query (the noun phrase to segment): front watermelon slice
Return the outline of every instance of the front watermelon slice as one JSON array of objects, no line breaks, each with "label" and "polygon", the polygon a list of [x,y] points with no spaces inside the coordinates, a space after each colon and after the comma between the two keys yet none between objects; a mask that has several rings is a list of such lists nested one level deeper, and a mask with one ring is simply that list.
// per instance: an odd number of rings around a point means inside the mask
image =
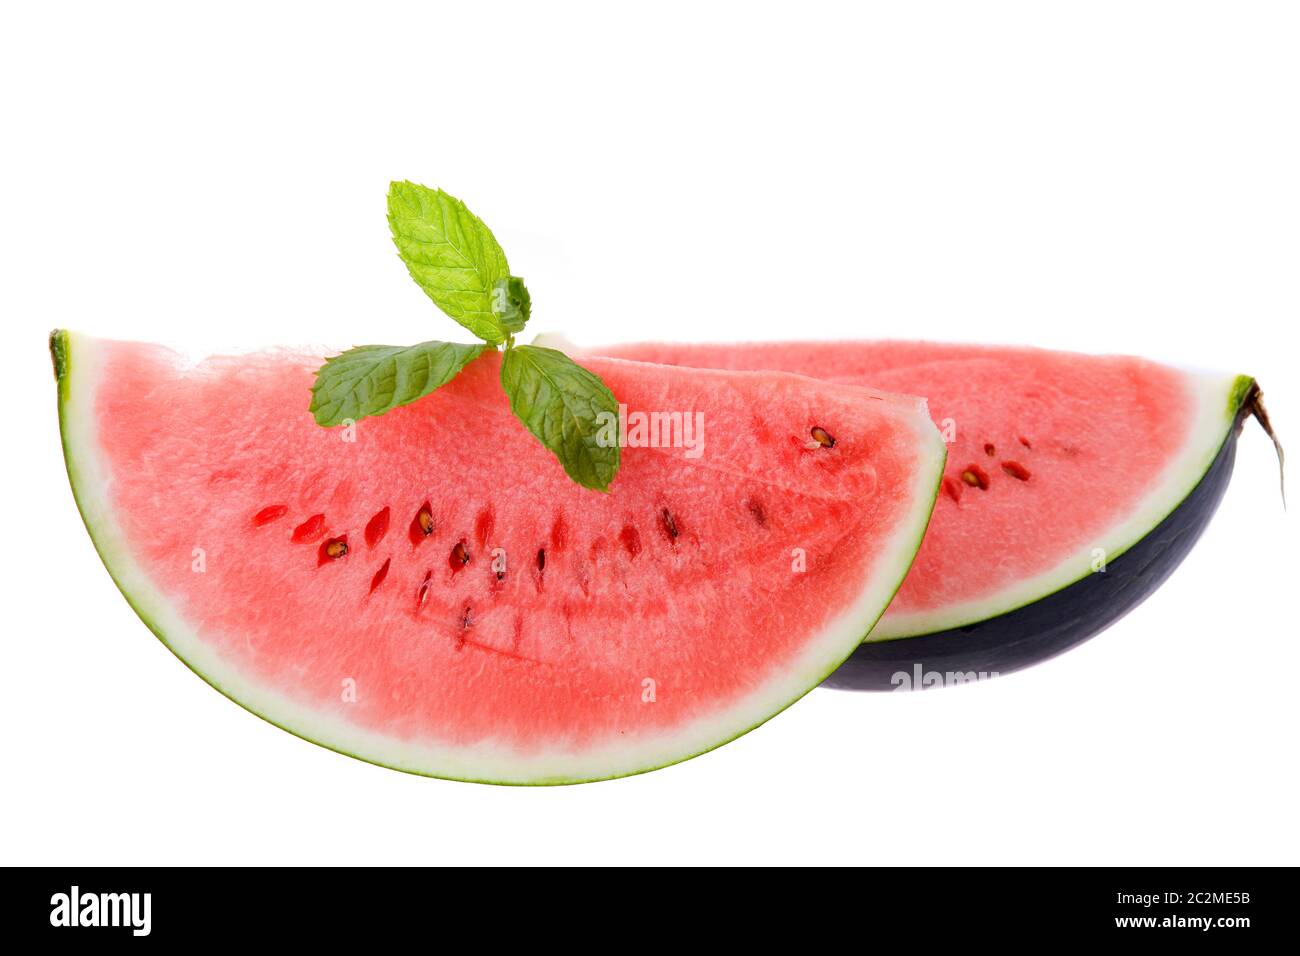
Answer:
[{"label": "front watermelon slice", "polygon": [[943,487],[919,555],[896,599],[864,645],[827,683],[855,689],[889,689],[914,680],[916,671],[935,676],[1006,673],[1059,653],[1097,633],[1150,595],[1186,555],[1216,509],[1230,476],[1242,418],[1254,414],[1272,436],[1255,381],[1248,376],[1186,371],[1130,356],[1095,356],[1038,349],[896,341],[855,341],[703,345],[648,343],[595,349],[597,354],[682,366],[781,370],[924,396],[950,447]]},{"label": "front watermelon slice", "polygon": [[319,355],[281,351],[187,362],[165,347],[53,334],[64,452],[74,494],[100,556],[131,605],[163,642],[210,684],[254,713],[306,739],[377,764],[440,777],[513,784],[568,783],[639,773],[707,751],[762,723],[815,686],[847,657],[885,609],[913,560],[936,497],[946,449],[921,400],[788,375],[675,369],[607,359],[589,363],[629,409],[703,415],[704,442],[698,458],[674,447],[627,448],[609,495],[579,488],[510,413],[500,387],[498,353],[476,359],[448,387],[350,430],[318,428],[306,408]]}]

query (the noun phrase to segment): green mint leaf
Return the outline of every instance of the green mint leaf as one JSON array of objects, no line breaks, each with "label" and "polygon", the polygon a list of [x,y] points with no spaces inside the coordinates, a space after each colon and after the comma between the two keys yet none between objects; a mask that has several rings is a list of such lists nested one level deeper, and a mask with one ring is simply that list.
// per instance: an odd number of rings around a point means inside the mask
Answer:
[{"label": "green mint leaf", "polygon": [[599,414],[607,413],[617,419],[618,410],[615,398],[599,377],[575,363],[565,354],[551,349],[523,345],[505,350],[501,367],[501,380],[512,410],[534,436],[555,455],[569,476],[584,487],[606,492],[620,466],[620,450],[616,442],[605,444],[598,440],[602,427]]},{"label": "green mint leaf", "polygon": [[492,291],[497,280],[510,276],[506,256],[489,229],[461,201],[441,191],[406,181],[391,183],[388,198],[388,220],[395,245],[412,278],[446,314],[484,341],[497,346],[506,340],[506,334],[492,311]]},{"label": "green mint leaf", "polygon": [[317,373],[310,409],[320,426],[338,425],[348,419],[355,421],[367,416],[380,415],[397,406],[408,404],[430,393],[451,380],[471,361],[483,352],[486,346],[431,341],[408,347],[372,345],[354,348],[328,359]]},{"label": "green mint leaf", "polygon": [[508,276],[495,281],[492,291],[492,311],[502,329],[511,334],[521,332],[530,317],[531,297],[522,279],[514,276]]}]

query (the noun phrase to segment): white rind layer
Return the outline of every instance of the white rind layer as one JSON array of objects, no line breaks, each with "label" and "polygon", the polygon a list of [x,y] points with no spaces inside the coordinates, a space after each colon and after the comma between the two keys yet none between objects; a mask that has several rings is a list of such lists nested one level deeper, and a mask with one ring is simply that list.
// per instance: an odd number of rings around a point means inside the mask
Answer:
[{"label": "white rind layer", "polygon": [[113,477],[100,453],[94,399],[102,365],[101,342],[72,332],[66,335],[60,393],[60,420],[67,467],[73,492],[98,553],[131,606],[168,648],[208,683],[251,712],[296,735],[330,749],[391,768],[436,777],[506,784],[564,784],[620,777],[670,765],[715,748],[762,724],[810,691],[846,659],[884,612],[911,564],[927,524],[942,473],[947,449],[920,399],[912,416],[919,444],[927,459],[917,472],[911,496],[912,508],[878,556],[877,572],[864,581],[859,597],[828,627],[809,641],[795,664],[723,711],[673,731],[633,742],[620,742],[580,752],[558,748],[523,755],[495,743],[456,747],[398,739],[351,724],[339,716],[292,699],[248,675],[215,653],[134,558],[115,517],[111,499]]},{"label": "white rind layer", "polygon": [[909,613],[894,610],[865,638],[869,642],[903,639],[971,625],[1015,610],[1042,599],[1094,573],[1094,563],[1101,554],[1106,562],[1114,560],[1145,537],[1189,495],[1210,467],[1235,424],[1237,409],[1233,401],[1241,376],[1210,372],[1187,372],[1186,379],[1196,407],[1182,449],[1164,468],[1161,476],[1126,517],[1048,571],[1025,579],[986,598],[953,604],[940,610]]}]

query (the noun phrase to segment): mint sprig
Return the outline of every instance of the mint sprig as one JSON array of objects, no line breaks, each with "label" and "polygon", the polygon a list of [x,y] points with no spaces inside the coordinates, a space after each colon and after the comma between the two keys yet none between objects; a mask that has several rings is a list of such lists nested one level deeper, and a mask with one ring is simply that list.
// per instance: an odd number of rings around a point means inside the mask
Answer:
[{"label": "mint sprig", "polygon": [[442,311],[487,343],[498,346],[508,338],[492,309],[493,289],[498,280],[510,276],[506,255],[489,229],[461,201],[440,190],[434,190],[409,182],[392,182],[388,196],[388,221],[395,245],[412,278]]},{"label": "mint sprig", "polygon": [[502,349],[501,380],[513,413],[555,456],[571,479],[588,488],[606,492],[620,467],[620,448],[597,440],[601,413],[617,416],[617,401],[599,377],[556,350],[514,344],[514,335],[522,331],[531,314],[531,297],[522,279],[511,275],[505,253],[487,226],[459,200],[444,192],[405,181],[391,183],[388,198],[388,219],[395,246],[412,277],[441,310],[483,341],[477,345],[431,341],[412,346],[360,346],[328,359],[317,372],[310,409],[318,425],[330,426],[384,413],[400,405],[409,404],[449,382],[486,349]]},{"label": "mint sprig", "polygon": [[571,478],[585,487],[606,491],[620,465],[620,450],[617,444],[602,443],[597,440],[599,414],[606,413],[614,420],[617,416],[617,401],[600,378],[556,350],[524,345],[508,349],[503,357],[500,375],[512,409],[533,435],[555,454]]},{"label": "mint sprig", "polygon": [[495,280],[492,291],[492,308],[493,314],[501,328],[511,335],[521,331],[530,317],[531,305],[531,297],[522,279],[511,275]]},{"label": "mint sprig", "polygon": [[369,345],[358,347],[328,359],[318,373],[310,408],[318,425],[333,426],[345,421],[380,415],[398,406],[408,404],[430,393],[450,381],[472,360],[480,355],[487,346],[430,341],[407,347]]}]

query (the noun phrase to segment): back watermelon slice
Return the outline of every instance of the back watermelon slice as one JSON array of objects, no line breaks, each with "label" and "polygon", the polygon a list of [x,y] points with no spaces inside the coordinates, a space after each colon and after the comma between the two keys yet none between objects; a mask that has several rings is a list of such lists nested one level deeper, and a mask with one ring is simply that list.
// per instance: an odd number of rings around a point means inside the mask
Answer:
[{"label": "back watermelon slice", "polygon": [[1030,348],[895,341],[698,344],[645,343],[592,349],[597,354],[679,366],[779,370],[925,396],[950,449],[942,489],[919,556],[897,596],[863,648],[828,682],[835,686],[888,690],[916,667],[959,674],[1004,673],[1051,656],[1093,635],[1148,596],[1184,558],[1212,515],[1230,476],[1241,419],[1254,414],[1272,436],[1255,381],[1248,376],[1183,370],[1131,356],[1078,354]]},{"label": "back watermelon slice", "polygon": [[299,736],[368,761],[420,774],[496,783],[551,784],[617,777],[667,765],[714,748],[765,721],[811,689],[848,656],[886,607],[912,562],[934,503],[946,450],[921,400],[785,374],[676,369],[604,359],[588,363],[629,409],[703,416],[703,448],[628,447],[609,495],[578,487],[511,414],[499,386],[499,354],[484,354],[450,384],[413,404],[347,428],[320,429],[308,411],[309,390],[322,356],[285,350],[188,362],[166,348],[56,332],[52,338],[64,451],[74,495],[103,562],[143,621],[193,670],[237,703]]}]

